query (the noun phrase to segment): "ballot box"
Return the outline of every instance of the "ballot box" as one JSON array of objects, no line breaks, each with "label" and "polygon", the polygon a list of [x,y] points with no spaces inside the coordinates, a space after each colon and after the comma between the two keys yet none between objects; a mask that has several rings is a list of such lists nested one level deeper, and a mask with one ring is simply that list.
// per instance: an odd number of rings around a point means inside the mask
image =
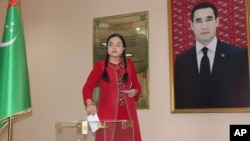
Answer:
[{"label": "ballot box", "polygon": [[80,121],[71,121],[55,122],[55,137],[56,141],[134,141],[134,124],[132,120],[122,120],[102,121],[97,121],[93,122],[93,121],[89,122],[84,120]]}]

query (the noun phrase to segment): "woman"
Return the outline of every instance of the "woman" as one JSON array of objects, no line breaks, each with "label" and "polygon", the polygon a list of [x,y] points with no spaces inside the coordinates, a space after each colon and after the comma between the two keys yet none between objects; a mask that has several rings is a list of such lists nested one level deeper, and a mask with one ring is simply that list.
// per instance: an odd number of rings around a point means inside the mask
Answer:
[{"label": "woman", "polygon": [[[83,97],[85,106],[88,113],[93,114],[97,113],[98,116],[101,121],[128,120],[133,120],[134,124],[134,141],[141,141],[140,131],[136,108],[136,103],[139,99],[139,95],[141,92],[141,87],[138,81],[136,71],[134,65],[130,59],[126,59],[126,52],[125,54],[126,45],[125,40],[122,35],[116,33],[109,36],[107,40],[107,54],[105,60],[101,60],[97,62],[89,75],[87,80],[83,88]],[[100,93],[98,103],[98,107],[95,106],[93,102],[93,89],[98,83],[100,86]],[[118,130],[116,130],[116,133],[113,132],[109,134],[112,136],[112,141],[122,141],[123,138],[117,137],[119,139],[115,139],[116,135],[118,135]],[[99,136],[97,131],[97,133],[96,140],[103,140],[100,132]]]}]

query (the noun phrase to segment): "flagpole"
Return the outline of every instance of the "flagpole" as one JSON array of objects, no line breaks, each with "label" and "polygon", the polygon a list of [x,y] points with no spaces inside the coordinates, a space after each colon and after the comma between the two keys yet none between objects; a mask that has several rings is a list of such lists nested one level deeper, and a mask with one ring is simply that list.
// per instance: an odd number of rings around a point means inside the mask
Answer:
[{"label": "flagpole", "polygon": [[12,141],[12,117],[11,116],[7,119],[9,119],[8,134],[8,141]]}]

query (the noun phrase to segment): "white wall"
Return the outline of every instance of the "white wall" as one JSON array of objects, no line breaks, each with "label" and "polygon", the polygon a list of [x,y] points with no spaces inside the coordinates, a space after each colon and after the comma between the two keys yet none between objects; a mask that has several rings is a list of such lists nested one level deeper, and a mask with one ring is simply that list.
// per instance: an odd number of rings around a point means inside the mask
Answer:
[{"label": "white wall", "polygon": [[[85,81],[92,66],[92,24],[93,18],[122,14],[144,11],[149,11],[149,62],[150,82],[149,86],[150,92],[150,109],[146,109],[138,110],[143,141],[180,141],[184,140],[189,141],[229,141],[229,124],[246,124],[250,123],[250,113],[211,113],[189,114],[171,114],[170,109],[169,53],[167,0],[81,0],[22,0],[22,7],[23,21],[25,33],[30,80],[32,107],[33,112],[26,117],[15,122],[13,130],[13,141],[54,141],[55,137],[54,125],[55,121],[65,121],[80,120],[86,118],[86,113],[82,101],[81,92],[82,86]],[[3,25],[0,28],[1,34]],[[5,20],[1,17],[0,21]],[[1,9],[1,15],[3,10]]]}]

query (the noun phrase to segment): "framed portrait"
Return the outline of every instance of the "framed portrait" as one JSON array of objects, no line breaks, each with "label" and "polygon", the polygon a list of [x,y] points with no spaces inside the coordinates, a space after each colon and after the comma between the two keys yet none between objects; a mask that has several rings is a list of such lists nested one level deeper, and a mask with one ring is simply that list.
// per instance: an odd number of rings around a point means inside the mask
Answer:
[{"label": "framed portrait", "polygon": [[[149,18],[148,15],[148,11],[139,12],[119,15],[96,18],[93,19],[93,58],[94,64],[99,60],[105,59],[106,55],[106,41],[109,35],[113,33],[118,33],[122,35],[125,39],[127,47],[126,48],[126,57],[131,59],[135,66],[139,82],[142,88],[142,93],[140,94],[139,101],[137,104],[137,109],[145,109],[149,108],[149,94],[148,85],[149,81],[148,62],[148,22]],[[98,93],[99,95],[98,87],[97,85],[94,96],[98,99]],[[95,102],[98,103],[98,101]]]},{"label": "framed portrait", "polygon": [[[249,49],[250,39],[250,12],[248,9],[250,8],[250,4],[249,0],[236,0],[232,1],[214,0],[172,0],[168,2],[169,29],[170,73],[171,113],[215,113],[246,112],[250,112],[250,88],[249,84],[250,60],[250,53]],[[204,76],[203,62],[208,62],[208,75]],[[202,52],[203,48],[207,48],[207,51]]]}]

